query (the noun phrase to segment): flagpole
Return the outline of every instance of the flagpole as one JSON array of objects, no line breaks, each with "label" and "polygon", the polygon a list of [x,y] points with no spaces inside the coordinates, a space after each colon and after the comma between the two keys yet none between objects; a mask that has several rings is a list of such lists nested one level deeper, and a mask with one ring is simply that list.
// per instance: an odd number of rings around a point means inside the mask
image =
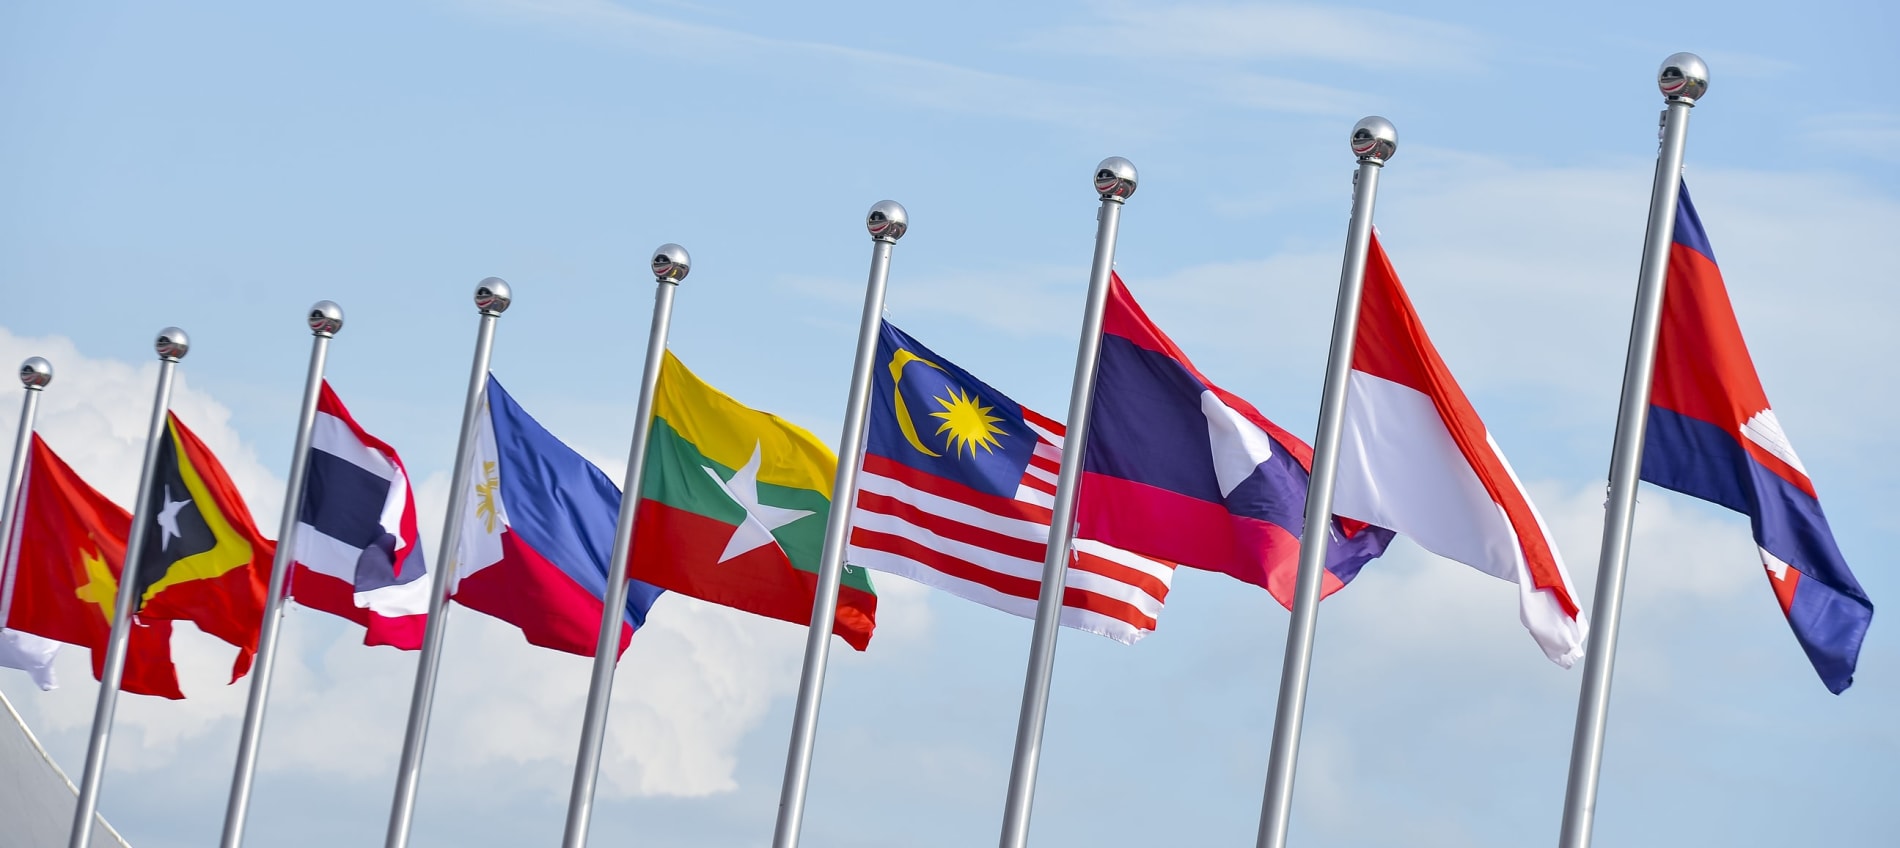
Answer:
[{"label": "flagpole", "polygon": [[1257,839],[1257,848],[1283,848],[1286,844],[1323,573],[1330,536],[1335,479],[1343,425],[1349,373],[1355,338],[1379,177],[1383,167],[1396,151],[1396,129],[1385,118],[1373,116],[1360,120],[1351,131],[1350,146],[1358,161],[1353,200],[1308,488],[1295,591],[1288,628],[1262,812]]},{"label": "flagpole", "polygon": [[873,251],[826,526],[815,594],[772,848],[794,848],[799,842],[826,668],[850,532],[850,522],[864,450],[875,361],[893,247],[908,229],[907,211],[901,204],[888,200],[875,203],[867,214],[866,226],[873,240]]},{"label": "flagpole", "polygon": [[477,419],[483,406],[496,319],[509,308],[512,300],[510,285],[498,277],[488,277],[476,286],[473,300],[481,316],[455,456],[442,538],[431,580],[431,595],[403,748],[397,772],[397,782],[386,839],[386,848],[405,848],[409,840],[421,770],[421,762],[430,716],[446,625],[448,593],[454,582],[452,573],[459,565],[456,554],[468,486],[468,463],[472,451]]},{"label": "flagpole", "polygon": [[1666,282],[1667,265],[1673,241],[1690,108],[1706,93],[1709,82],[1707,63],[1692,53],[1675,53],[1663,61],[1657,80],[1666,102],[1626,364],[1609,474],[1610,482],[1593,613],[1574,735],[1560,840],[1560,848],[1586,848],[1591,844],[1620,616]]},{"label": "flagpole", "polygon": [[1123,203],[1136,191],[1138,175],[1133,163],[1119,156],[1102,160],[1094,173],[1094,186],[1099,195],[1098,227],[1062,450],[1062,456],[1045,557],[999,845],[1003,848],[1024,848],[1027,844],[1032,803],[1050,692],[1075,509],[1081,474],[1104,319]]},{"label": "flagpole", "polygon": [[606,581],[602,616],[562,845],[566,848],[579,848],[587,843],[612,688],[619,656],[619,645],[628,592],[628,566],[637,508],[640,499],[656,391],[666,349],[675,292],[690,270],[690,255],[682,246],[668,243],[655,250],[651,263],[656,285],[654,305],[614,539]]},{"label": "flagpole", "polygon": [[0,629],[4,628],[9,616],[16,577],[14,573],[13,536],[15,531],[17,498],[22,484],[30,440],[34,430],[40,393],[53,379],[53,369],[49,361],[34,355],[22,363],[19,374],[25,392],[15,446],[5,486],[4,501],[0,506]]},{"label": "flagpole", "polygon": [[117,587],[115,610],[99,684],[99,690],[68,848],[89,848],[117,698],[125,666],[131,620],[138,605],[137,577],[148,527],[153,522],[151,496],[177,363],[189,352],[189,334],[176,327],[167,327],[158,334],[154,347],[160,361],[155,396],[129,535]]},{"label": "flagpole", "polygon": [[343,310],[336,303],[323,299],[308,310],[307,323],[314,337],[312,345],[269,586],[221,842],[222,848],[236,848],[241,844],[250,802],[268,694],[271,685],[283,613],[288,576],[294,560],[294,541],[301,513],[312,436],[330,341],[344,324]]}]

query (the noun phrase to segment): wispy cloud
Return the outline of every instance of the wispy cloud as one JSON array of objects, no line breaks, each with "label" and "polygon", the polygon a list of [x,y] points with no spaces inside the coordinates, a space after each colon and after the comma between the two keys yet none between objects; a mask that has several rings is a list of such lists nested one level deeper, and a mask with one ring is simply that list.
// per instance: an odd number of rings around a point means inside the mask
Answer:
[{"label": "wispy cloud", "polygon": [[1114,2],[1099,5],[1100,21],[1076,24],[1035,36],[1028,43],[1040,48],[1132,58],[1164,57],[1170,60],[1283,61],[1307,60],[1337,63],[1353,68],[1472,70],[1480,66],[1485,40],[1468,28],[1411,16],[1365,9],[1299,4],[1228,4],[1216,3],[1142,4]]},{"label": "wispy cloud", "polygon": [[1900,161],[1900,115],[1874,112],[1860,112],[1816,116],[1803,121],[1801,134],[1804,141],[1812,147],[1836,156],[1843,154],[1866,157],[1886,161]]},{"label": "wispy cloud", "polygon": [[642,12],[607,0],[464,0],[464,5],[482,13],[559,28],[580,37],[614,39],[672,59],[719,64],[726,67],[755,66],[780,75],[787,68],[829,79],[891,101],[953,113],[975,114],[1092,129],[1123,128],[1123,116],[1099,108],[1107,99],[1103,93],[1085,86],[1039,80],[894,53],[814,41],[774,38],[729,28],[689,22]]}]

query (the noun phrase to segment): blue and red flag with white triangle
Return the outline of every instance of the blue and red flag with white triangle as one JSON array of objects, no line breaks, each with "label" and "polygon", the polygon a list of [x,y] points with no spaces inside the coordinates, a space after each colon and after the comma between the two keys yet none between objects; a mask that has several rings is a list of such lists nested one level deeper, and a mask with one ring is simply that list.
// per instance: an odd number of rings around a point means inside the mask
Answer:
[{"label": "blue and red flag with white triangle", "polygon": [[[540,425],[490,376],[487,382],[485,404],[476,426],[476,447],[470,459],[470,490],[457,549],[455,601],[518,627],[530,644],[585,656],[596,653],[621,493],[607,475]],[[630,580],[619,650],[624,653],[633,631],[644,624],[648,610],[663,590],[638,580]]]},{"label": "blue and red flag with white triangle", "polygon": [[1814,486],[1770,406],[1747,349],[1709,242],[1685,185],[1681,193],[1669,266],[1640,478],[1654,484],[1721,505],[1749,516],[1755,540],[1779,605],[1803,650],[1829,690],[1837,694],[1851,685],[1860,648],[1872,616],[1873,605],[1845,562],[1819,503]]}]

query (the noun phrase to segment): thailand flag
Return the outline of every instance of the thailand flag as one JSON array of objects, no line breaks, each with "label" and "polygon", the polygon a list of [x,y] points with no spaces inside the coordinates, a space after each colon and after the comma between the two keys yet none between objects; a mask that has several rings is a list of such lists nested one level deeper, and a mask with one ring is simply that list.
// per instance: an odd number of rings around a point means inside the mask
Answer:
[{"label": "thailand flag", "polygon": [[337,615],[365,626],[365,645],[387,645],[413,651],[421,646],[429,602],[430,582],[419,542],[413,491],[400,456],[386,444],[362,430],[325,380],[321,388],[293,551],[295,560],[289,596],[304,606]]},{"label": "thailand flag", "polygon": [[[1207,381],[1174,343],[1151,322],[1117,276],[1112,277],[1086,447],[1084,478],[1078,508],[1078,536],[1187,566],[1221,572],[1266,589],[1285,606],[1292,604],[1312,453],[1310,446],[1262,416],[1251,404]],[[1322,598],[1350,582],[1366,562],[1382,554],[1392,537],[1390,530],[1334,519],[1323,579]]]},{"label": "thailand flag", "polygon": [[1568,669],[1582,656],[1587,627],[1568,574],[1551,536],[1505,457],[1435,349],[1375,234],[1369,245],[1357,333],[1351,362],[1334,504],[1334,514],[1375,524],[1408,536],[1425,549],[1518,585],[1520,619],[1550,660]]},{"label": "thailand flag", "polygon": [[[606,475],[528,416],[490,375],[467,476],[470,484],[457,550],[455,601],[519,627],[530,644],[591,657],[596,651],[621,492]],[[631,579],[619,651],[624,652],[633,631],[645,623],[647,611],[662,590]]]},{"label": "thailand flag", "polygon": [[1820,506],[1814,486],[1771,409],[1748,352],[1702,224],[1684,186],[1680,196],[1664,300],[1641,473],[1642,480],[1727,507],[1750,517],[1753,535],[1779,605],[1803,650],[1829,690],[1837,694],[1851,685],[1860,647],[1872,617],[1873,605],[1846,564]]}]

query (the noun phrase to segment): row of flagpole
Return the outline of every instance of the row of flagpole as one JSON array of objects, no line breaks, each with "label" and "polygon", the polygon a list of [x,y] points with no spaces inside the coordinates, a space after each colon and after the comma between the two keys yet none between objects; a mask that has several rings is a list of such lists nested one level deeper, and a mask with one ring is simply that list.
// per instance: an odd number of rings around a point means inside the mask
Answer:
[{"label": "row of flagpole", "polygon": [[[1592,629],[1579,699],[1561,834],[1562,848],[1589,846],[1606,729],[1610,686],[1669,253],[1674,227],[1689,111],[1708,88],[1707,65],[1691,53],[1665,59],[1658,80],[1666,102],[1613,451]],[[1257,843],[1260,848],[1286,845],[1350,368],[1380,172],[1396,151],[1396,129],[1384,118],[1368,117],[1354,126],[1349,140],[1358,164],[1308,490],[1304,528]],[[1093,184],[1101,203],[1083,322],[1001,830],[1000,848],[1026,847],[1054,663],[1054,654],[1110,280],[1123,205],[1136,189],[1138,172],[1128,160],[1113,156],[1096,167]],[[883,200],[866,216],[873,250],[808,635],[774,834],[773,848],[794,848],[799,842],[829,648],[866,435],[875,353],[893,247],[909,228],[905,209]],[[590,685],[562,845],[579,848],[587,843],[626,601],[628,565],[661,364],[666,348],[674,294],[691,267],[685,249],[669,243],[654,254],[655,298]],[[508,283],[492,276],[476,287],[475,302],[480,318],[428,612],[385,843],[386,848],[406,848],[411,830],[446,626],[478,417],[482,413],[496,321],[513,300]],[[255,775],[321,384],[330,342],[344,324],[341,307],[322,300],[307,315],[313,341],[267,600],[222,835],[223,848],[241,845]],[[187,334],[175,327],[160,332],[155,345],[160,364],[138,488],[69,846],[87,848],[90,842],[137,593],[139,562],[152,515],[154,478],[176,367],[190,349]],[[25,396],[0,519],[0,539],[14,552],[21,482],[40,394],[53,378],[50,362],[34,356],[20,370]],[[4,622],[8,592],[0,591],[0,622]]]}]

